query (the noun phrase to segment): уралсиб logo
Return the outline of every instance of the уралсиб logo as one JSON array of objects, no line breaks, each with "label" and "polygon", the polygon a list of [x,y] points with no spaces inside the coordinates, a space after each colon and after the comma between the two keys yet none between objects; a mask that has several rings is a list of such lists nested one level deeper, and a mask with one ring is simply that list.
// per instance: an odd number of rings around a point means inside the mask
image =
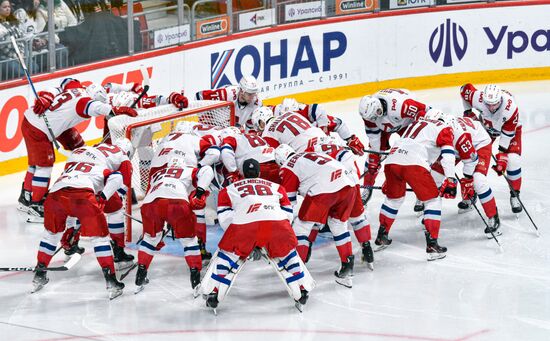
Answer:
[{"label": "\u0443\u0440\u0430\u043b\u0441\u0438\u0431 logo", "polygon": [[443,60],[443,67],[449,67],[453,65],[453,51],[458,60],[462,60],[466,52],[468,44],[467,36],[465,30],[459,25],[453,22],[449,19],[446,19],[446,21],[437,27],[432,33],[429,42],[429,52],[432,59],[436,64],[442,56]]}]

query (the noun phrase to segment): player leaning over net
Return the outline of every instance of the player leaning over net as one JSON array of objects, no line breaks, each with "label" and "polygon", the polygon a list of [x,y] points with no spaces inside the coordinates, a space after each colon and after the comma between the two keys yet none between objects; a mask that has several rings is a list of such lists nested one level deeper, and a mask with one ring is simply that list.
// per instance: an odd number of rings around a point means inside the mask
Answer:
[{"label": "player leaning over net", "polygon": [[138,269],[135,282],[138,292],[142,290],[144,285],[148,283],[147,273],[155,252],[163,246],[162,240],[165,235],[164,229],[166,223],[173,231],[173,237],[177,239],[183,247],[185,260],[190,270],[190,278],[192,289],[200,283],[200,272],[202,268],[201,254],[195,230],[196,217],[192,210],[204,209],[206,201],[206,190],[213,178],[213,169],[209,166],[198,167],[189,165],[188,161],[175,155],[165,168],[159,169],[152,174],[148,190],[141,208],[141,214],[143,221],[143,240],[139,243],[138,264]]},{"label": "player leaning over net", "polygon": [[[427,260],[433,260],[445,257],[447,248],[438,244],[441,216],[441,197],[455,198],[457,189],[457,181],[455,177],[455,160],[453,144],[454,135],[452,128],[442,122],[425,119],[420,119],[407,127],[400,140],[396,142],[385,162],[384,172],[386,178],[382,191],[386,197],[381,207],[379,219],[380,225],[375,243],[378,247],[376,251],[383,249],[390,245],[392,241],[388,234],[397,216],[398,211],[405,199],[407,184],[425,205],[423,218],[422,222],[425,228]],[[439,189],[430,173],[430,166],[441,156],[441,165],[444,171],[445,179]]]},{"label": "player leaning over net", "polygon": [[220,191],[218,198],[218,214],[220,225],[225,231],[219,245],[219,249],[203,279],[201,286],[208,307],[215,309],[228,293],[235,280],[237,275],[242,269],[249,256],[255,248],[263,249],[264,254],[281,278],[291,297],[296,303],[297,308],[301,310],[315,284],[296,251],[297,240],[290,224],[293,216],[289,200],[283,187],[267,180],[259,179],[260,165],[256,160],[248,159],[243,162],[242,170],[245,179],[237,181]]},{"label": "player leaning over net", "polygon": [[252,129],[252,125],[251,118],[253,111],[262,105],[262,101],[258,96],[260,89],[259,84],[254,76],[243,76],[239,81],[239,85],[232,85],[212,90],[205,90],[197,92],[195,96],[196,100],[216,100],[234,102],[236,124],[235,125],[242,128],[247,132]]},{"label": "player leaning over net", "polygon": [[[367,163],[365,164],[366,174],[364,177],[364,185],[368,187],[373,186],[381,166],[382,156],[376,152],[387,151],[390,147],[389,142],[390,136],[394,133],[402,133],[404,129],[420,117],[422,117],[427,109],[426,105],[414,99],[413,95],[408,90],[402,89],[383,89],[371,96],[364,96],[361,100],[359,106],[359,113],[364,121],[365,129],[369,142],[369,148],[375,152],[369,154]],[[366,203],[370,198],[372,191],[367,188],[363,193],[363,201]]]},{"label": "player leaning over net", "polygon": [[[468,83],[461,87],[460,92],[465,109],[464,116],[474,118],[481,121],[494,142],[499,137],[498,153],[496,155],[496,164],[493,168],[499,176],[506,172],[506,176],[509,180],[512,188],[510,192],[510,202],[513,213],[519,213],[523,210],[518,198],[521,188],[521,183],[522,179],[521,172],[522,132],[522,126],[520,121],[518,105],[512,95],[507,91],[501,89],[498,85],[492,84],[487,85],[482,92],[475,88],[472,84]],[[478,114],[473,110],[477,110]]]},{"label": "player leaning over net", "polygon": [[[94,246],[95,255],[105,278],[110,299],[120,296],[125,285],[117,280],[115,270],[109,235],[109,231],[104,212],[104,207],[118,190],[126,191],[130,169],[111,170],[102,159],[95,160],[86,154],[93,151],[93,147],[87,147],[75,150],[68,159],[63,172],[52,187],[44,203],[45,221],[44,219],[45,233],[39,245],[37,257],[37,265],[33,282],[33,292],[38,291],[49,282],[46,270],[53,256],[65,230],[67,216],[76,217],[81,223],[80,233],[82,237],[89,237]],[[127,140],[122,140],[120,144],[112,149],[117,151],[122,150],[128,158],[132,156],[133,150],[131,143]],[[121,162],[122,168],[129,163]],[[101,153],[105,152],[104,148],[97,150]]]},{"label": "player leaning over net", "polygon": [[48,189],[53,165],[55,161],[54,149],[52,143],[53,138],[60,142],[66,150],[73,150],[84,145],[84,141],[74,126],[95,116],[120,115],[136,116],[138,112],[128,107],[114,107],[108,104],[107,94],[101,85],[93,84],[85,87],[77,80],[68,78],[63,80],[58,88],[39,92],[39,98],[35,101],[34,105],[25,112],[21,128],[28,155],[28,167],[19,201],[21,210],[28,211],[28,222],[43,222],[44,218],[43,205],[43,200]]}]

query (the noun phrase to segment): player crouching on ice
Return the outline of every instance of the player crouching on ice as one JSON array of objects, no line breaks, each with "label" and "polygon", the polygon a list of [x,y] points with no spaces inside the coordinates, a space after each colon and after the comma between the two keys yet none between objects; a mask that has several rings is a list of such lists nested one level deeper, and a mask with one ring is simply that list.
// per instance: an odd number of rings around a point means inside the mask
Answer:
[{"label": "player crouching on ice", "polygon": [[245,179],[237,181],[220,191],[218,198],[218,217],[220,225],[225,231],[219,245],[219,249],[210,264],[201,284],[203,296],[206,300],[206,306],[213,308],[215,313],[218,305],[228,293],[237,275],[242,269],[249,256],[255,250],[260,250],[274,268],[286,287],[297,308],[301,311],[308,298],[308,293],[314,288],[315,283],[298,255],[296,250],[297,240],[290,224],[293,216],[289,199],[283,187],[268,180],[259,179],[260,165],[255,159],[248,159],[243,162],[243,174]]}]

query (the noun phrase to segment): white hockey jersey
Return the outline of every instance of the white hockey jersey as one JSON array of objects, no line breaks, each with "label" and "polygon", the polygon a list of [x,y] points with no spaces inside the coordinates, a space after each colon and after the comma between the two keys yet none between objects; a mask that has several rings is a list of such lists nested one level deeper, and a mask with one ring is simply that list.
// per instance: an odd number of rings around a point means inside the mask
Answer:
[{"label": "white hockey jersey", "polygon": [[[45,116],[53,133],[56,138],[68,129],[72,128],[93,116],[108,115],[112,109],[110,105],[97,101],[91,99],[85,89],[81,88],[67,90],[56,95],[49,109],[45,111],[43,115]],[[45,122],[44,118],[35,114],[30,107],[24,114],[29,123],[46,134],[51,141],[52,139]]]},{"label": "white hockey jersey", "polygon": [[365,131],[369,139],[370,148],[376,151],[380,151],[381,132],[389,133],[393,133],[398,131],[414,122],[418,117],[422,117],[425,113],[427,109],[426,105],[415,100],[410,92],[404,89],[385,89],[377,92],[373,97],[378,98],[381,102],[386,114],[374,121],[364,120],[365,126]]},{"label": "white hockey jersey", "polygon": [[239,225],[263,221],[281,221],[286,219],[291,223],[293,216],[292,209],[286,192],[282,186],[272,182],[257,178],[240,180],[228,186],[220,191],[218,197],[218,219],[221,227],[225,229],[232,224]]},{"label": "white hockey jersey", "polygon": [[281,183],[285,188],[292,202],[296,201],[296,193],[305,196],[312,196],[325,193],[334,193],[347,186],[355,186],[355,183],[347,176],[345,167],[339,162],[327,155],[313,152],[306,152],[293,155],[281,166],[280,174],[282,179]]},{"label": "white hockey jersey", "polygon": [[274,148],[268,145],[268,144],[264,139],[257,135],[245,134],[241,134],[234,137],[230,136],[224,138],[221,150],[221,158],[225,167],[229,172],[233,172],[237,170],[241,170],[245,160],[252,158],[259,162],[260,164],[274,161]]},{"label": "white hockey jersey", "polygon": [[175,199],[182,199],[188,202],[190,193],[197,187],[208,188],[213,178],[213,171],[211,167],[194,168],[192,167],[168,167],[153,173],[149,188],[142,203],[149,203],[158,198]]},{"label": "white hockey jersey", "polygon": [[166,166],[174,158],[182,159],[185,165],[191,167],[196,167],[199,163],[199,159],[202,166],[209,166],[219,161],[219,147],[213,144],[209,141],[196,135],[174,132],[164,137],[155,150],[155,153],[151,162],[151,168],[156,168]]},{"label": "white hockey jersey", "polygon": [[415,122],[408,127],[401,138],[395,144],[386,160],[386,164],[411,165],[418,165],[430,170],[431,165],[441,156],[441,163],[446,177],[454,177],[455,154],[453,145],[454,135],[452,128],[448,125],[440,121],[422,119]]},{"label": "white hockey jersey", "polygon": [[270,145],[274,148],[281,144],[289,144],[296,152],[301,152],[305,151],[311,139],[326,136],[326,135],[320,128],[314,127],[298,113],[288,112],[271,120],[265,128],[262,134],[262,138]]},{"label": "white hockey jersey", "polygon": [[461,89],[461,95],[465,109],[475,109],[480,112],[479,118],[488,133],[494,138],[500,136],[499,146],[506,150],[515,134],[517,128],[521,126],[518,107],[512,95],[508,91],[502,90],[502,103],[495,113],[491,113],[483,101],[483,91],[478,90],[471,84],[466,84]]},{"label": "white hockey jersey", "polygon": [[223,88],[212,90],[205,90],[196,93],[196,100],[216,100],[234,102],[236,124],[237,127],[244,127],[246,131],[252,130],[253,128],[251,120],[251,117],[254,110],[262,106],[262,102],[256,95],[256,101],[250,104],[242,105],[238,100],[239,86],[228,86]]},{"label": "white hockey jersey", "polygon": [[310,144],[306,152],[314,152],[326,154],[338,161],[346,168],[346,173],[355,184],[359,182],[360,173],[359,168],[356,162],[356,155],[349,149],[335,143],[333,137],[327,136],[324,138],[315,138],[310,141]]}]

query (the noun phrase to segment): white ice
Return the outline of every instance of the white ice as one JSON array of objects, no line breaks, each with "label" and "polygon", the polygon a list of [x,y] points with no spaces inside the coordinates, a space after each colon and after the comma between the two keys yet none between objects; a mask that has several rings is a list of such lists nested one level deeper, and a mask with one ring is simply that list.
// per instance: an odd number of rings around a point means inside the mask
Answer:
[{"label": "white ice", "polygon": [[[391,232],[393,243],[389,248],[375,255],[375,272],[369,271],[363,263],[356,262],[352,290],[334,283],[333,273],[340,265],[333,242],[325,235],[320,236],[307,267],[318,283],[302,313],[298,312],[270,266],[261,261],[247,265],[226,300],[221,303],[216,317],[205,305],[201,297],[193,301],[188,272],[179,248],[173,242],[154,259],[149,272],[150,284],[138,295],[133,295],[135,272],[126,279],[124,295],[113,301],[108,301],[103,279],[89,243],[80,242],[87,250],[81,261],[68,272],[49,273],[50,283],[40,292],[30,295],[32,272],[0,272],[0,340],[132,340],[136,339],[243,340],[330,340],[334,339],[427,340],[550,340],[550,232],[546,229],[550,218],[549,188],[550,144],[550,81],[503,84],[515,95],[520,107],[523,124],[523,184],[521,198],[543,235],[537,239],[532,225],[524,212],[517,218],[511,213],[507,183],[491,171],[490,180],[500,212],[503,234],[499,239],[505,251],[500,254],[494,240],[485,239],[483,223],[475,211],[458,216],[456,204],[458,200],[444,200],[440,243],[449,249],[447,258],[431,262],[426,261],[424,237],[418,220],[412,211],[414,196],[408,195]],[[43,227],[37,224],[26,224],[24,215],[16,210],[16,203],[23,177],[22,173],[0,178],[0,267],[33,266]],[[460,113],[462,108],[457,87],[416,92],[419,99],[435,107]],[[365,139],[356,110],[359,98],[325,104],[327,110],[342,117]],[[368,210],[374,236],[378,228],[378,213],[383,197],[378,191],[369,204]],[[217,228],[210,227],[209,236],[212,250],[219,235]],[[360,260],[358,243],[354,242],[355,259]],[[60,264],[62,257],[56,256],[53,264]],[[54,174],[59,174],[59,164]]]}]

